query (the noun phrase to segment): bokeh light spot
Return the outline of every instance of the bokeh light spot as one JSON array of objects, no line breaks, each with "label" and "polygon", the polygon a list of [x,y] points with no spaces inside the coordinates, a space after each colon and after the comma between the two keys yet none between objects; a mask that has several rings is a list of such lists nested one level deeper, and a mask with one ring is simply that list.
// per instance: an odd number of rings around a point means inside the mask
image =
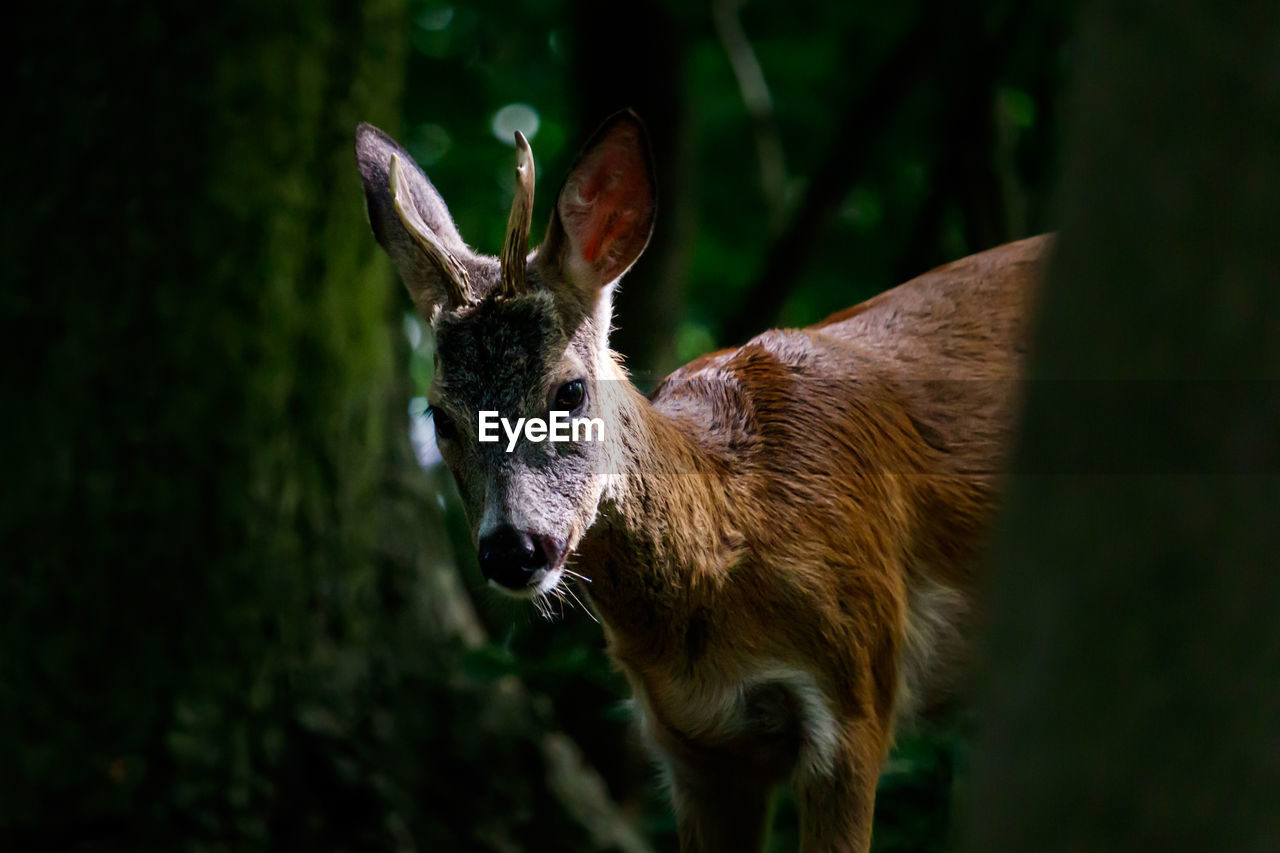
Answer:
[{"label": "bokeh light spot", "polygon": [[506,144],[514,147],[514,134],[517,130],[523,133],[527,139],[532,140],[536,134],[539,127],[540,121],[538,113],[529,105],[520,103],[513,103],[502,107],[494,114],[491,125],[494,135]]}]

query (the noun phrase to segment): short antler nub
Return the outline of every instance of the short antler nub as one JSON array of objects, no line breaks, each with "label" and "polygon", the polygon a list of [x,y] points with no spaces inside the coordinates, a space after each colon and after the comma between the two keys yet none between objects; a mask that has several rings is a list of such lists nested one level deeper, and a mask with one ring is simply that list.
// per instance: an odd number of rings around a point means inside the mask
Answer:
[{"label": "short antler nub", "polygon": [[516,188],[501,256],[501,288],[504,296],[514,296],[525,289],[526,264],[529,234],[532,220],[535,178],[534,161],[529,143],[522,133],[515,131],[515,141],[517,153]]},{"label": "short antler nub", "polygon": [[470,301],[470,285],[468,272],[458,259],[443,245],[422,218],[410,194],[407,182],[404,177],[400,158],[393,153],[389,168],[389,181],[395,209],[404,227],[414,241],[427,255],[442,275],[450,304],[457,306]]}]

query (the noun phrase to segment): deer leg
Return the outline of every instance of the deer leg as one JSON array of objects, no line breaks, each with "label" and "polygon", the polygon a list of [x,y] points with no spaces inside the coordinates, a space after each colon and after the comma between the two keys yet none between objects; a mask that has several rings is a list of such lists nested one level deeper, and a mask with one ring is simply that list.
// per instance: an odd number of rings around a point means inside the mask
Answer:
[{"label": "deer leg", "polygon": [[766,836],[769,822],[773,784],[770,780],[748,774],[736,776],[717,773],[702,773],[694,769],[672,769],[671,782],[682,853],[754,853],[761,850]]},{"label": "deer leg", "polygon": [[868,722],[846,731],[831,772],[799,775],[794,782],[800,815],[801,853],[865,853],[870,847],[876,788],[886,745],[885,737],[874,723]]}]

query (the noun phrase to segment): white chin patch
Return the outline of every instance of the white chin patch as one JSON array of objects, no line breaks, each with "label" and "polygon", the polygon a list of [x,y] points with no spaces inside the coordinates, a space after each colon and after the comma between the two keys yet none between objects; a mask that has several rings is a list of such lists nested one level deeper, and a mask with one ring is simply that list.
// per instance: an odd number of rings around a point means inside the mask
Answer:
[{"label": "white chin patch", "polygon": [[563,576],[563,567],[557,567],[545,573],[541,579],[536,584],[529,588],[544,594],[549,592],[559,584]]},{"label": "white chin patch", "polygon": [[513,590],[498,583],[492,579],[487,582],[489,586],[508,596],[519,599],[531,599],[537,595],[549,593],[559,584],[563,576],[563,567],[558,567],[549,571],[540,571],[534,575],[534,582],[521,589]]}]

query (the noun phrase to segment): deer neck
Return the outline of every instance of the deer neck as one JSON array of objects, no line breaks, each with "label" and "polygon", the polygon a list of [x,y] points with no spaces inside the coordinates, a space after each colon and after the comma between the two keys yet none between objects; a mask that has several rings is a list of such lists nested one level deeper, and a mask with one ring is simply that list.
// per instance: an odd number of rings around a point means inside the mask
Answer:
[{"label": "deer neck", "polygon": [[720,586],[741,553],[741,539],[729,517],[727,491],[731,485],[722,462],[707,451],[694,423],[659,413],[624,377],[609,384],[614,394],[611,423],[606,427],[608,474],[597,517],[578,550],[582,556],[581,571],[591,579],[588,591],[615,641],[633,634],[653,644],[655,624],[676,627]]}]

